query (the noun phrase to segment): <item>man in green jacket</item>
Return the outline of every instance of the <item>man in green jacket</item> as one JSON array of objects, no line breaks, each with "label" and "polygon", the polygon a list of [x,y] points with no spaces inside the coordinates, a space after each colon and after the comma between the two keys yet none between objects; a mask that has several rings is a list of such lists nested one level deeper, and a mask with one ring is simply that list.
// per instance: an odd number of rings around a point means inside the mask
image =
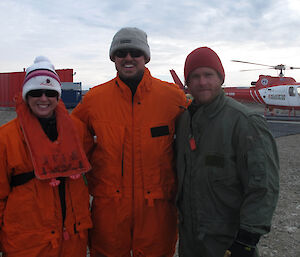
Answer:
[{"label": "man in green jacket", "polygon": [[178,187],[177,203],[179,211],[179,256],[196,257],[221,257],[225,256],[238,257],[257,257],[258,253],[256,246],[261,236],[270,231],[272,217],[278,199],[279,187],[279,161],[276,144],[264,118],[231,98],[225,96],[221,87],[224,81],[225,73],[221,62],[217,54],[209,48],[203,47],[194,50],[187,56],[184,69],[184,73],[187,86],[194,99],[188,110],[184,112],[178,121],[177,134],[177,153]]}]

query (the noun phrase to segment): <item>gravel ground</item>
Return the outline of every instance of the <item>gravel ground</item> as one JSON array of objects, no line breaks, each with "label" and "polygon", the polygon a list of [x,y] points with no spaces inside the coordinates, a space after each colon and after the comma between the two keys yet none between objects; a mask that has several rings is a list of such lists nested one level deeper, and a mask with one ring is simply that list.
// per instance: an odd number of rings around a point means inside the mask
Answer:
[{"label": "gravel ground", "polygon": [[[300,159],[298,155],[300,140],[300,134],[289,136],[276,138],[276,140],[279,152],[281,169],[280,174],[280,194],[278,204],[273,219],[271,232],[260,240],[259,249],[261,257],[300,257]],[[4,110],[0,110],[0,125],[4,124],[16,116],[14,111]],[[251,105],[251,108],[255,108],[259,111],[262,111],[261,106]],[[176,253],[175,256],[179,256]]]}]

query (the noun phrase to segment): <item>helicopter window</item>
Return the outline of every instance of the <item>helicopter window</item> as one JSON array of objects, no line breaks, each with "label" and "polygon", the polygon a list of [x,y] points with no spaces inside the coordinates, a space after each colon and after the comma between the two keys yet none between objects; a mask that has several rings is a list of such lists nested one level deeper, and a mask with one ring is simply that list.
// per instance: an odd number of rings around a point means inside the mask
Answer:
[{"label": "helicopter window", "polygon": [[[289,95],[291,96],[295,96],[295,92],[294,87],[289,87]],[[298,89],[297,90],[298,92]]]},{"label": "helicopter window", "polygon": [[300,87],[297,87],[297,92],[300,97]]}]

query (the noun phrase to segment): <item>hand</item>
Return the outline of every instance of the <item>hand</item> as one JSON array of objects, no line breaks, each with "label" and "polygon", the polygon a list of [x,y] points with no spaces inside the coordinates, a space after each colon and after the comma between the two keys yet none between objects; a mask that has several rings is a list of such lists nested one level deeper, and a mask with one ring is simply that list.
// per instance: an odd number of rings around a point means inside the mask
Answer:
[{"label": "hand", "polygon": [[229,249],[229,250],[231,254],[228,256],[233,257],[253,257],[254,255],[255,249],[256,248],[245,245],[244,245],[236,241],[234,241],[234,242],[230,248]]},{"label": "hand", "polygon": [[224,257],[230,257],[231,256],[231,252],[228,250],[227,249],[224,255]]}]

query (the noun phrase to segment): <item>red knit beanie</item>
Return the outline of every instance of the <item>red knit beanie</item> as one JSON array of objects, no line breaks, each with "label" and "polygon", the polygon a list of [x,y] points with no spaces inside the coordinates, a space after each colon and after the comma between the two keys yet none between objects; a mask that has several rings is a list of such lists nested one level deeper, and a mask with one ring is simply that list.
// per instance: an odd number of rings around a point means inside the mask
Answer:
[{"label": "red knit beanie", "polygon": [[208,67],[213,69],[217,71],[220,75],[222,77],[223,83],[225,78],[225,73],[220,59],[216,53],[211,49],[207,47],[201,47],[192,51],[187,57],[185,62],[184,71],[185,81],[187,81],[188,77],[191,72],[197,68],[202,67]]}]

